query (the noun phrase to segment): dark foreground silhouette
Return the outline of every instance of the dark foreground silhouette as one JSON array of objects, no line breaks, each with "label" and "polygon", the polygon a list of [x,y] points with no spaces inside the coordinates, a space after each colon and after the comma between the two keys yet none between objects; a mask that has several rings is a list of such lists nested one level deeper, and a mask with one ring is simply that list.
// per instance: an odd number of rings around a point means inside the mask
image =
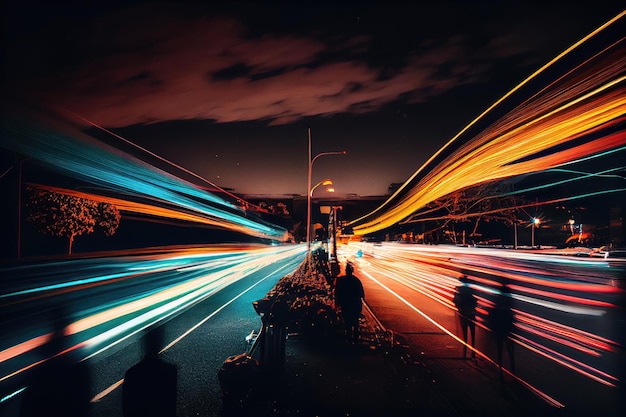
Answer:
[{"label": "dark foreground silhouette", "polygon": [[146,416],[157,417],[176,417],[177,381],[177,367],[159,358],[159,351],[162,345],[162,329],[157,328],[148,332],[144,339],[145,355],[143,360],[126,371],[123,387],[123,416],[128,417],[142,417]]}]

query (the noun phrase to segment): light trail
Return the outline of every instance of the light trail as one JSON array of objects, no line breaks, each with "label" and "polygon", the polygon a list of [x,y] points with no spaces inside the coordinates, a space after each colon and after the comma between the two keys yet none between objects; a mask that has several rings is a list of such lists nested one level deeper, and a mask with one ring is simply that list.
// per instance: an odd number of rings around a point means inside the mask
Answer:
[{"label": "light trail", "polygon": [[[183,211],[179,208],[171,208],[155,205],[160,202],[155,200],[155,204],[150,204],[82,192],[37,184],[29,184],[30,186],[47,191],[83,198],[94,201],[112,204],[121,212],[140,214],[194,223],[200,225],[213,226],[217,228],[225,229],[256,237],[276,240],[277,236],[272,235],[273,228],[268,225],[264,225],[250,219],[223,210],[219,210],[209,207],[205,207],[201,210]],[[285,235],[279,235],[280,240],[286,240]]]},{"label": "light trail", "polygon": [[[435,320],[418,308],[413,305],[401,296],[379,281],[367,272],[363,271],[362,273],[366,275],[370,279],[379,285],[399,300],[439,329],[446,334],[461,344],[467,346],[469,350],[476,352],[476,354],[493,364],[497,366],[497,364],[490,358],[482,352],[466,343]],[[562,403],[532,385],[526,381],[515,375],[507,369],[503,367],[502,370],[515,379],[535,394],[552,406],[559,408],[565,407]]]},{"label": "light trail", "polygon": [[[430,221],[449,220],[463,220],[469,217],[482,216],[510,211],[511,207],[498,208],[486,210],[481,208],[480,204],[489,200],[493,201],[504,197],[522,195],[538,190],[557,187],[561,185],[578,181],[582,181],[591,178],[617,178],[626,179],[626,178],[616,174],[610,173],[626,170],[626,166],[620,166],[596,172],[585,172],[556,168],[545,171],[545,173],[558,172],[577,174],[578,176],[571,178],[558,181],[549,182],[541,185],[519,189],[494,195],[488,195],[472,204],[472,208],[476,207],[476,210],[469,210],[459,214],[449,213],[437,216],[427,216],[436,209],[428,208],[417,210],[399,224],[406,224]],[[524,204],[516,204],[514,209],[535,208],[541,206],[545,206],[597,196],[614,194],[626,191],[626,187],[600,190],[574,195],[569,195],[559,198]],[[623,152],[626,151],[626,146],[615,150]]]},{"label": "light trail", "polygon": [[[289,234],[285,229],[265,221],[257,216],[249,216],[240,201],[229,201],[197,185],[155,167],[79,132],[60,133],[51,129],[39,126],[31,120],[23,120],[17,116],[3,115],[0,126],[0,146],[44,163],[64,174],[107,189],[107,194],[116,193],[125,197],[100,196],[88,195],[92,200],[110,202],[125,211],[203,224],[232,230],[249,235],[271,240],[286,241]],[[66,195],[86,196],[75,191],[63,190]]]},{"label": "light trail", "polygon": [[[510,337],[515,343],[530,350],[539,356],[595,382],[613,389],[619,384],[619,356],[623,354],[625,340],[619,324],[619,319],[626,296],[626,290],[618,284],[626,269],[626,263],[610,263],[603,259],[587,259],[507,250],[470,248],[441,245],[435,246],[386,243],[381,245],[361,243],[341,246],[338,251],[341,256],[361,266],[361,272],[381,285],[388,279],[401,284],[407,293],[394,292],[394,296],[401,298],[403,303],[410,304],[407,300],[409,293],[418,293],[439,304],[442,309],[425,312],[422,308],[418,313],[442,330],[446,327],[434,317],[449,317],[456,309],[451,300],[460,275],[469,275],[478,299],[476,324],[490,333],[489,315],[495,304],[495,295],[500,293],[501,281],[507,279],[513,301],[514,330]],[[444,331],[463,345],[462,340],[451,330]],[[539,379],[531,384],[539,388],[543,383]],[[362,257],[356,257],[357,248],[363,253]],[[548,392],[554,387],[544,387],[541,391]]]},{"label": "light trail", "polygon": [[[582,64],[557,82],[553,83],[513,110],[478,135],[467,139],[455,149],[448,149],[464,133],[494,108],[548,68],[584,43],[624,17],[626,12],[622,12],[609,22],[578,42],[538,70],[491,106],[469,124],[434,155],[393,195],[373,212],[348,223],[356,235],[364,235],[376,232],[397,224],[428,204],[453,192],[487,182],[555,169],[600,154],[607,154],[626,145],[626,132],[621,127],[626,119],[626,96],[624,86],[626,66],[623,59],[624,39],[615,42]],[[445,150],[450,153],[433,167],[435,161]]]},{"label": "light trail", "polygon": [[[183,249],[166,253],[129,258],[116,258],[52,262],[54,269],[48,267],[47,281],[60,281],[55,284],[24,290],[6,292],[1,307],[6,314],[1,322],[7,337],[0,341],[0,382],[4,382],[39,365],[39,351],[50,339],[51,333],[45,328],[47,309],[58,303],[69,304],[75,310],[71,322],[64,324],[63,331],[71,345],[64,348],[68,351],[79,351],[85,361],[128,339],[144,329],[178,314],[206,299],[222,289],[279,262],[284,265],[267,276],[273,276],[290,268],[295,270],[306,253],[306,245],[263,246],[254,245],[247,247],[228,246],[220,250]],[[10,269],[16,283],[32,282],[28,274],[38,275],[38,268],[27,266]],[[100,270],[119,269],[115,274],[99,274]],[[102,285],[95,287],[85,284],[93,280]],[[67,276],[79,276],[72,280]],[[41,294],[33,298],[32,293]],[[34,321],[31,316],[40,318]]]},{"label": "light trail", "polygon": [[[97,124],[70,110],[64,110],[68,113],[86,123],[101,130],[118,139],[142,151],[159,160],[168,164],[197,179],[198,179],[214,188],[224,194],[228,195],[237,201],[241,198],[225,190],[204,178],[180,165],[166,159],[145,148],[140,146],[129,140],[109,130],[102,126]],[[246,202],[245,203],[250,206],[259,207]]]},{"label": "light trail", "polygon": [[[0,307],[6,308],[11,305],[11,302],[1,300],[29,294],[45,293],[44,296],[48,296],[66,293],[68,289],[72,291],[78,289],[92,287],[97,284],[102,285],[110,284],[121,279],[139,278],[143,275],[166,272],[193,265],[203,269],[221,267],[225,263],[244,260],[248,254],[247,250],[236,254],[237,249],[231,246],[230,249],[222,248],[233,252],[210,252],[210,248],[201,256],[188,251],[185,255],[179,255],[157,258],[141,262],[133,261],[118,265],[122,271],[93,276],[88,270],[86,275],[79,279],[52,283],[54,276],[46,275],[45,280],[46,284],[39,286],[34,286],[21,290],[0,294]],[[6,273],[20,273],[19,269],[9,269]],[[65,274],[61,271],[59,279],[65,279]],[[34,299],[20,299],[19,302],[30,301]],[[29,265],[24,268],[30,270],[34,268]],[[110,257],[116,252],[109,252]],[[63,290],[65,291],[52,292],[56,290]],[[57,264],[62,267],[63,262]]]}]

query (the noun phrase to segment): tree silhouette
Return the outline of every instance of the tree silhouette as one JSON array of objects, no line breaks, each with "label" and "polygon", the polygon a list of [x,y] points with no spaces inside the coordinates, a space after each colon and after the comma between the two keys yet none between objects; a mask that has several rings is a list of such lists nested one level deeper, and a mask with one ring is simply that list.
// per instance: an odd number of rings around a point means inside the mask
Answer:
[{"label": "tree silhouette", "polygon": [[28,204],[29,213],[27,220],[33,223],[41,233],[69,238],[68,254],[71,254],[75,237],[93,232],[96,226],[102,229],[106,236],[112,236],[119,225],[121,215],[116,207],[108,203],[99,203],[95,201],[75,196],[29,187],[30,196]]},{"label": "tree silhouette", "polygon": [[434,201],[414,213],[400,224],[425,223],[432,227],[423,233],[434,233],[458,222],[473,222],[473,227],[470,236],[476,235],[480,222],[500,222],[510,226],[517,222],[518,207],[523,200],[512,192],[512,184],[493,181],[480,184],[453,192]]},{"label": "tree silhouette", "polygon": [[118,210],[115,206],[108,203],[98,203],[98,211],[97,224],[103,231],[106,236],[112,236],[116,231],[119,225],[121,216]]}]

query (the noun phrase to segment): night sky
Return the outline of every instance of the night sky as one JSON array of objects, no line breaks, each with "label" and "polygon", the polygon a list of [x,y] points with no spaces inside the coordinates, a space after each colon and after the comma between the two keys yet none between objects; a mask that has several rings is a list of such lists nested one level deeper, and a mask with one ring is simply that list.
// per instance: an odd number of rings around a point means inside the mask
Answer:
[{"label": "night sky", "polygon": [[34,2],[10,0],[4,3],[2,60],[4,88],[10,98],[40,104],[92,130],[90,123],[106,128],[238,194],[306,194],[308,128],[312,132],[313,153],[347,150],[347,156],[325,156],[314,163],[313,184],[330,177],[339,195],[385,195],[391,183],[405,182],[422,163],[477,115],[548,60],[620,12],[619,2],[443,2],[309,2],[85,2]]}]

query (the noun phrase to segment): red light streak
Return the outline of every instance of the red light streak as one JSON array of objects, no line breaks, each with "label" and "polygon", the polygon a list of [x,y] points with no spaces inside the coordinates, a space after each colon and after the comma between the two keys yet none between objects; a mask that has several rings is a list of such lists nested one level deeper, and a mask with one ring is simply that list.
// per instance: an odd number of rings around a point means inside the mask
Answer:
[{"label": "red light streak", "polygon": [[[608,379],[618,381],[615,377],[583,363],[572,358],[567,357],[558,352],[541,345],[539,345],[527,338],[517,335],[516,336],[516,342],[540,355],[558,363],[563,366],[589,378],[603,384],[611,387],[615,387],[615,384],[602,378],[597,376],[590,372],[580,369],[583,368],[588,369]],[[560,359],[562,357],[566,358],[568,360]]]},{"label": "red light streak", "polygon": [[603,337],[558,323],[533,315],[520,311],[516,311],[516,320],[534,327],[572,339],[578,340],[580,344],[588,345],[597,350],[601,350],[609,352],[614,352],[615,350],[614,346],[617,346],[617,343]]},{"label": "red light streak", "polygon": [[[495,296],[501,289],[505,278],[512,295],[515,331],[509,336],[514,343],[577,374],[608,387],[616,387],[619,381],[615,374],[623,348],[617,335],[619,324],[614,322],[621,308],[616,301],[625,297],[624,289],[613,283],[624,268],[607,268],[607,262],[551,255],[540,255],[516,251],[493,249],[485,250],[447,246],[412,245],[392,243],[385,243],[381,245],[358,244],[368,262],[361,263],[361,273],[378,283],[398,298],[402,297],[385,287],[385,279],[389,278],[404,285],[407,291],[416,291],[444,306],[451,311],[455,310],[450,301],[452,289],[457,285],[459,275],[464,274],[469,277],[478,299],[476,324],[487,333],[491,332],[488,318],[494,307]],[[541,378],[531,385],[529,378],[525,381],[505,370],[510,375],[541,396],[545,393],[538,388],[542,386]],[[434,320],[441,315],[445,324],[450,316],[435,307],[430,307],[434,315],[429,316]],[[341,246],[339,253],[349,259],[355,247],[351,244]],[[422,316],[431,313],[411,307]],[[359,265],[359,259],[352,259]],[[482,351],[480,357],[487,357]],[[460,343],[464,343],[453,336]]]},{"label": "red light streak", "polygon": [[599,357],[600,355],[597,351],[586,347],[578,343],[570,341],[564,338],[555,336],[547,332],[544,332],[530,326],[525,325],[516,323],[516,327],[544,338],[574,349],[591,356]]},{"label": "red light streak", "polygon": [[49,333],[34,338],[14,346],[6,349],[0,352],[0,363],[4,361],[19,355],[43,345],[48,342],[51,338],[53,334]]},{"label": "red light streak", "polygon": [[520,293],[528,293],[542,296],[546,298],[551,298],[568,302],[574,304],[583,304],[597,307],[616,308],[613,304],[606,302],[579,297],[556,293],[547,291],[514,285],[510,285],[512,290],[516,290]]},{"label": "red light streak", "polygon": [[[458,342],[467,346],[471,350],[475,351],[479,355],[493,364],[495,364],[493,360],[488,357],[484,353],[465,343],[459,338],[431,317],[413,305],[405,299],[385,285],[368,273],[363,271],[362,271],[367,277],[379,285],[406,305],[421,316]],[[549,404],[556,407],[561,408],[565,406],[547,394],[504,368],[502,368],[504,372],[510,375],[521,383]]]}]

